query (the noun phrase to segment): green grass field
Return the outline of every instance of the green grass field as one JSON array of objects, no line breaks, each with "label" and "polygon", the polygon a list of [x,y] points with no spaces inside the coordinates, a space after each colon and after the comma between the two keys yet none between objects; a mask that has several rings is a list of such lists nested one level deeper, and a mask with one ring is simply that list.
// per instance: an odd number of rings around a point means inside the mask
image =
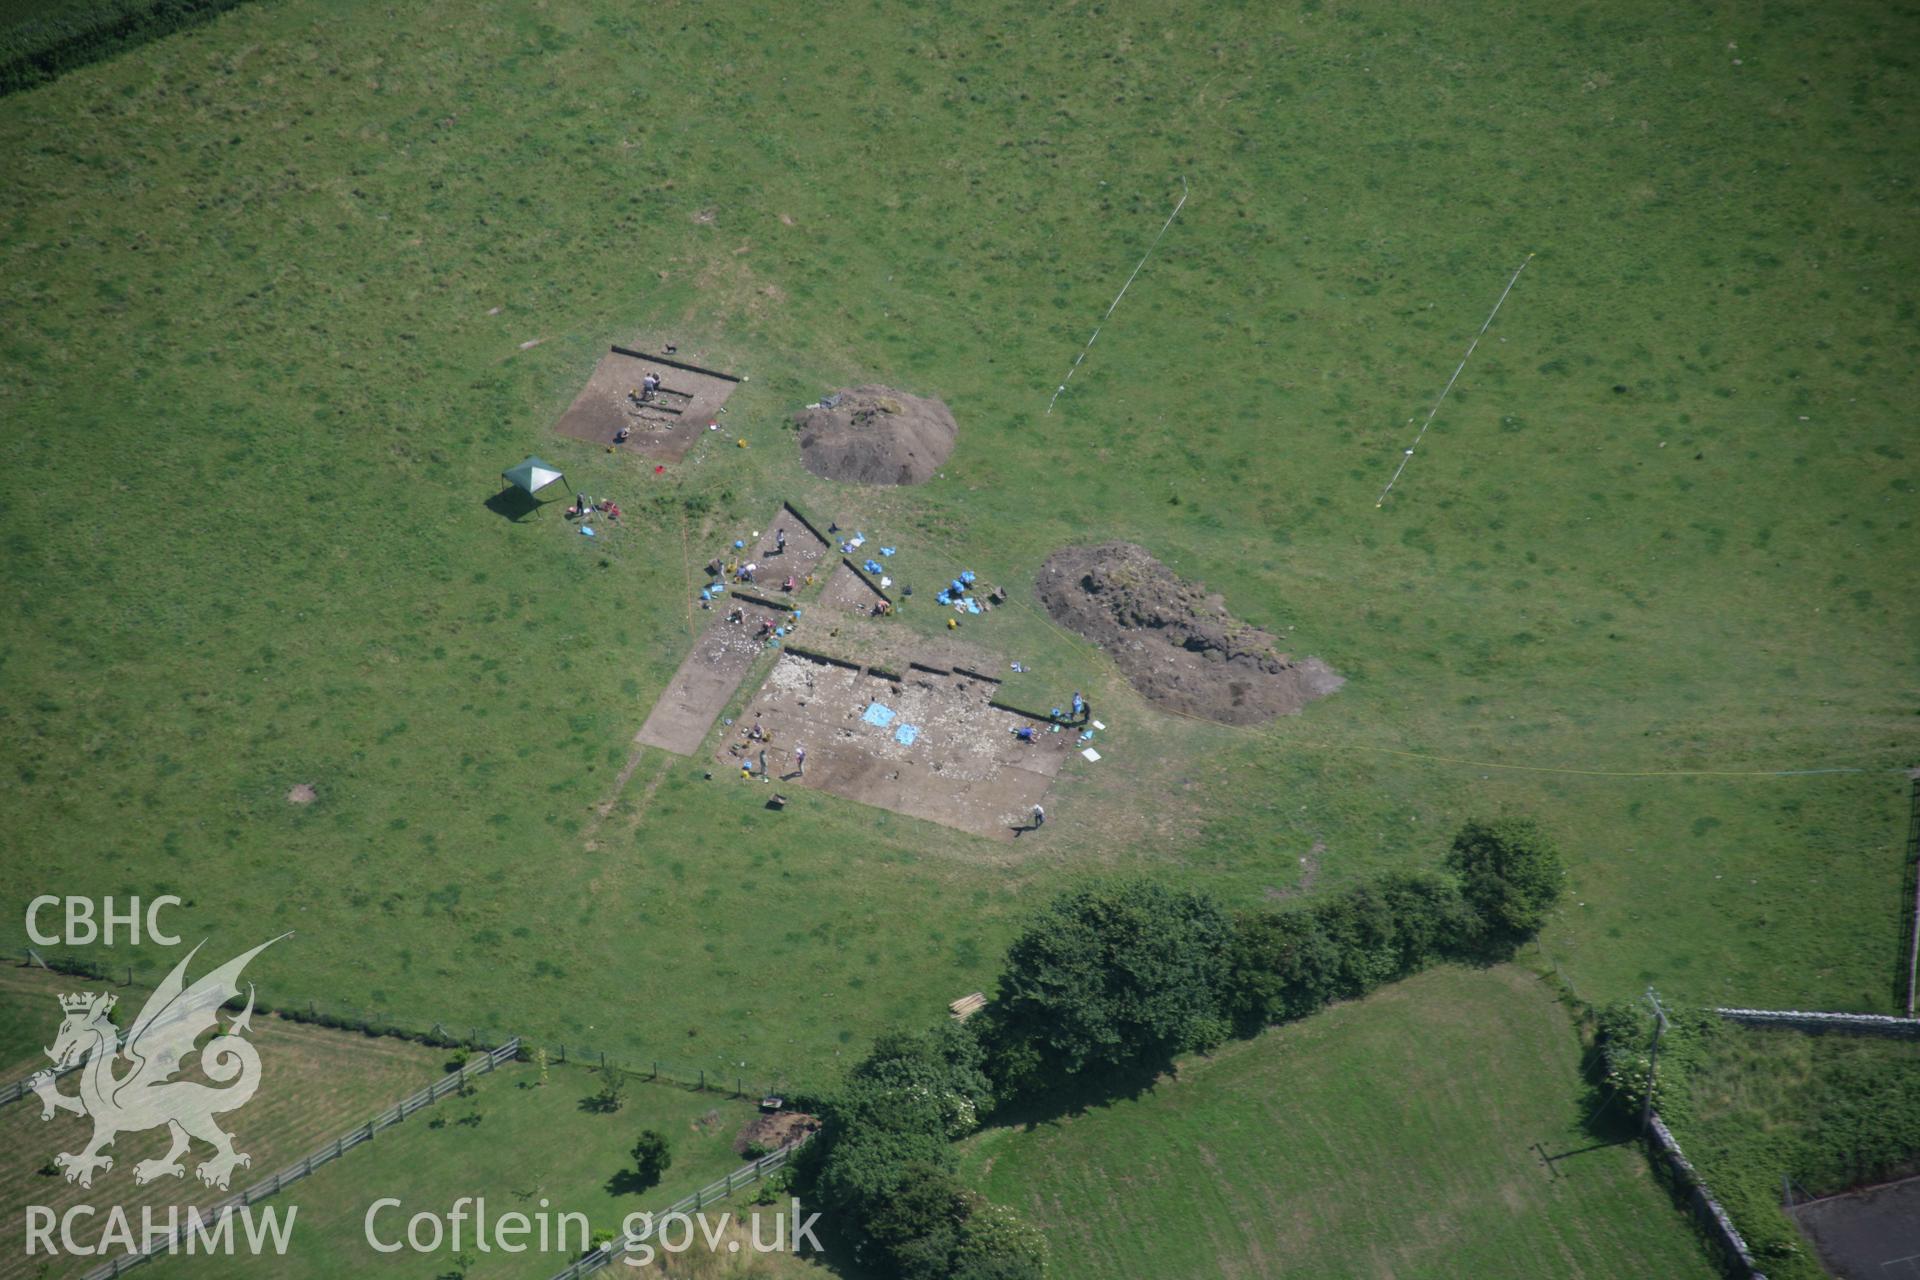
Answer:
[{"label": "green grass field", "polygon": [[[1461,817],[1510,807],[1537,814],[1566,846],[1572,890],[1538,957],[1593,1002],[1659,987],[1675,999],[1889,1010],[1900,927],[1899,852],[1915,738],[1914,496],[1916,104],[1905,83],[1920,16],[1854,0],[1732,11],[1521,2],[1444,14],[1409,3],[829,6],[271,0],[0,102],[0,399],[12,463],[0,477],[0,544],[13,621],[0,636],[1,819],[19,856],[0,864],[0,948],[24,947],[20,907],[36,893],[182,895],[181,932],[238,951],[269,929],[298,932],[257,964],[264,999],[566,1040],[727,1073],[823,1082],[886,1024],[925,1021],[994,975],[998,952],[1032,904],[1090,872],[1147,871],[1249,905],[1296,885],[1317,842],[1317,884],[1436,858]],[[967,566],[1020,601],[961,633],[1035,702],[1086,689],[1111,727],[1101,763],[1066,770],[1044,838],[1006,848],[806,791],[777,815],[752,790],[650,750],[616,792],[635,730],[688,645],[687,571],[786,498],[903,547],[897,573],[930,585]],[[1338,695],[1266,730],[1231,730],[1157,713],[1028,602],[1033,572],[1054,547],[1128,537],[1351,679]],[[717,435],[661,474],[549,432],[609,341],[656,340],[747,375]],[[963,426],[943,475],[913,491],[848,490],[802,471],[786,419],[823,391],[871,380],[945,398]],[[634,514],[620,537],[588,543],[549,510],[516,524],[481,505],[530,451]],[[1514,268],[1536,254],[1384,507],[1378,493]],[[1050,414],[1046,403],[1180,195],[1192,196]],[[117,948],[151,982],[172,957]]]},{"label": "green grass field", "polygon": [[[1510,804],[1540,812],[1570,846],[1577,898],[1545,945],[1586,995],[1621,995],[1653,976],[1682,995],[1883,1008],[1897,935],[1898,775],[1912,748],[1908,396],[1910,103],[1888,91],[1905,20],[1867,5],[1775,10],[1735,55],[1718,21],[1647,9],[1491,10],[1433,25],[1406,6],[1293,12],[1141,6],[1100,20],[993,7],[788,15],[771,6],[679,11],[291,4],[259,5],[0,105],[4,302],[0,390],[17,451],[1,492],[17,618],[5,646],[4,725],[17,743],[5,817],[35,857],[0,870],[8,893],[190,891],[193,931],[301,930],[263,969],[276,993],[431,1019],[576,1035],[618,973],[653,1009],[621,1049],[695,1046],[713,1061],[812,1071],[889,1019],[924,1015],[983,980],[1023,901],[1092,868],[1150,866],[1251,901],[1323,838],[1327,875],[1431,857],[1460,814]],[[639,721],[687,642],[681,520],[662,513],[601,551],[547,517],[514,525],[483,509],[501,466],[537,449],[596,492],[713,500],[692,545],[759,521],[780,493],[884,531],[928,567],[963,562],[1018,589],[1050,547],[1086,536],[1131,536],[1353,677],[1341,695],[1265,732],[1231,732],[1159,717],[1114,687],[1098,655],[1006,610],[968,636],[1114,708],[1113,751],[1063,784],[1053,837],[1008,856],[963,837],[811,796],[779,816],[681,761],[647,757],[625,793],[634,815],[588,833]],[[661,477],[547,434],[604,343],[644,332],[753,375],[728,417],[752,448],[707,450]],[[781,416],[825,387],[871,377],[945,396],[965,426],[945,479],[908,494],[837,490],[798,469]],[[1391,462],[1524,253],[1536,257],[1391,502],[1373,506]],[[1171,204],[1182,173],[1196,193],[1051,417],[1045,399]],[[866,73],[853,93],[820,64],[857,47]],[[1828,766],[1867,772],[1778,779],[1750,772]],[[298,810],[281,797],[304,780],[322,799]]]},{"label": "green grass field", "polygon": [[[365,1218],[375,1199],[398,1197],[403,1207],[381,1213],[374,1225],[383,1244],[402,1238],[413,1213],[447,1214],[460,1196],[485,1197],[493,1220],[507,1212],[538,1213],[584,1212],[595,1230],[618,1233],[628,1213],[661,1209],[743,1163],[730,1144],[754,1110],[745,1102],[668,1085],[634,1082],[620,1111],[603,1115],[580,1105],[600,1088],[596,1073],[571,1066],[550,1066],[545,1087],[534,1064],[512,1064],[477,1080],[471,1098],[454,1097],[288,1190],[282,1201],[298,1206],[296,1245],[274,1263],[276,1276],[315,1280],[364,1275],[433,1276],[453,1265],[453,1251],[380,1253],[367,1244]],[[674,1159],[661,1184],[646,1190],[629,1190],[612,1181],[632,1163],[629,1153],[641,1130],[652,1128],[669,1138]],[[572,1251],[508,1256],[470,1248],[472,1277],[545,1277],[573,1261]],[[231,1259],[171,1259],[155,1272],[195,1276],[258,1275],[261,1260],[240,1255]]]},{"label": "green grass field", "polygon": [[40,975],[6,967],[0,969],[0,1084],[10,1084],[47,1065],[44,1048],[52,1044],[60,1018],[56,1000],[63,988],[40,980]]},{"label": "green grass field", "polygon": [[[1546,989],[1531,975],[1506,967],[1489,971],[1437,970],[1182,1066],[1177,1077],[1148,1095],[1026,1129],[991,1129],[970,1140],[966,1165],[989,1197],[1017,1207],[1047,1231],[1052,1274],[1065,1279],[1119,1275],[1363,1277],[1713,1276],[1688,1227],[1633,1146],[1598,1146],[1576,1103],[1580,1041]],[[1560,1157],[1549,1172],[1540,1153]]]}]

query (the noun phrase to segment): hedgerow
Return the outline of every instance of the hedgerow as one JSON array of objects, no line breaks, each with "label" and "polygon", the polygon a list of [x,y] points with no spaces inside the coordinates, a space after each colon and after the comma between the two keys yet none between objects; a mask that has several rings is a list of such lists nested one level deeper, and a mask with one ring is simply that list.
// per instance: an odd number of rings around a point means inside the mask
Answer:
[{"label": "hedgerow", "polygon": [[0,97],[49,82],[64,73],[206,21],[245,2],[241,0],[98,0],[86,8],[67,8],[46,17],[31,20],[0,33]]},{"label": "hedgerow", "polygon": [[798,1183],[867,1267],[906,1278],[965,1277],[1022,1280],[1044,1274],[1044,1246],[1039,1234],[957,1182],[949,1142],[970,1133],[995,1109],[1033,1109],[1139,1087],[1170,1067],[1178,1054],[1209,1049],[1234,1030],[1250,1035],[1271,1023],[1306,1016],[1333,1000],[1353,998],[1443,959],[1498,959],[1531,934],[1559,896],[1562,871],[1550,841],[1531,823],[1506,822],[1463,827],[1447,858],[1448,873],[1393,873],[1353,884],[1302,906],[1229,915],[1211,897],[1142,880],[1107,883],[1063,894],[1043,909],[1010,947],[993,1002],[976,1018],[923,1033],[888,1032],[823,1105],[823,1127],[800,1161]]}]

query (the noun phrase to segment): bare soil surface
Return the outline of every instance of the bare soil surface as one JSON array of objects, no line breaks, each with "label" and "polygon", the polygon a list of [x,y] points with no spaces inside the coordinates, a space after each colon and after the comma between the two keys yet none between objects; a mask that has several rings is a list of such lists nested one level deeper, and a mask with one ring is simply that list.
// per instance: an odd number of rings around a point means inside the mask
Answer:
[{"label": "bare soil surface", "polygon": [[[611,351],[600,360],[586,385],[555,425],[556,432],[567,437],[632,452],[663,461],[678,461],[707,429],[710,422],[720,421],[722,434],[726,430],[720,411],[736,383]],[[639,399],[644,375],[650,372],[662,377],[662,386],[651,399]],[[625,442],[617,439],[623,427],[630,431]]]},{"label": "bare soil surface", "polygon": [[[694,754],[768,641],[760,625],[763,617],[784,625],[791,605],[803,603],[806,579],[815,573],[829,548],[783,504],[760,532],[756,544],[742,549],[727,548],[704,568],[725,569],[726,564],[755,563],[758,567],[754,584],[738,584],[740,589],[780,606],[772,609],[729,592],[710,606],[707,626],[653,707],[634,740],[688,756]],[[801,588],[790,596],[781,587],[788,576]],[[775,549],[781,531],[787,536],[784,552]]]},{"label": "bare soil surface", "polygon": [[[772,618],[776,625],[783,623],[787,612],[727,598],[713,612],[713,619],[660,695],[634,741],[685,755],[693,755],[766,644],[761,638],[761,618]],[[729,625],[726,618],[738,608],[743,621]]]},{"label": "bare soil surface", "polygon": [[[745,763],[757,773],[763,751],[771,777],[765,785],[757,775],[751,785],[775,788],[810,786],[863,803],[997,839],[1010,840],[1020,834],[1066,760],[1079,746],[1078,734],[989,705],[1000,689],[997,680],[928,664],[913,664],[891,677],[853,663],[825,661],[789,651],[781,657],[723,742],[716,758],[736,771]],[[874,702],[894,713],[885,725],[869,723],[863,716]],[[1034,742],[1022,742],[1013,732],[1024,725],[1035,729]],[[804,772],[796,767],[794,748],[806,748]],[[902,741],[902,726],[911,726],[911,741]]]},{"label": "bare soil surface", "polygon": [[757,1145],[769,1151],[777,1150],[805,1134],[816,1132],[820,1127],[820,1121],[814,1116],[800,1112],[782,1111],[770,1114],[758,1114],[744,1125],[734,1140],[733,1147],[735,1153],[745,1158],[752,1146]]},{"label": "bare soil surface", "polygon": [[901,485],[922,483],[931,478],[952,452],[959,429],[946,404],[873,384],[836,393],[796,414],[802,463],[809,472],[828,479],[863,485]]},{"label": "bare soil surface", "polygon": [[843,563],[832,570],[820,602],[822,606],[864,617],[874,616],[876,608],[882,603],[882,597],[859,575]]},{"label": "bare soil surface", "polygon": [[1232,618],[1220,597],[1199,584],[1181,579],[1139,545],[1118,542],[1058,550],[1042,565],[1037,584],[1038,597],[1054,619],[1109,651],[1130,683],[1150,701],[1186,714],[1233,725],[1249,725],[1299,711],[1309,702],[1338,690],[1345,679],[1318,658],[1295,660],[1277,651],[1273,636]]}]

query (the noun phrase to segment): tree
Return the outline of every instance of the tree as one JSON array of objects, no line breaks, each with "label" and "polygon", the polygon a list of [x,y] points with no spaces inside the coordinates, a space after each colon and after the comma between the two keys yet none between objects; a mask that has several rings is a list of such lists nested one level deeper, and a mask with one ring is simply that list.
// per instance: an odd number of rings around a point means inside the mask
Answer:
[{"label": "tree", "polygon": [[1046,1271],[1047,1245],[1043,1234],[1004,1205],[993,1204],[976,1195],[970,1195],[970,1213],[962,1228],[960,1245],[955,1254],[950,1280],[1042,1280]]},{"label": "tree", "polygon": [[1333,945],[1338,958],[1336,970],[1336,996],[1350,999],[1359,997],[1400,975],[1402,954],[1399,925],[1386,898],[1371,880],[1353,883],[1316,902],[1313,907],[1320,929]]},{"label": "tree", "polygon": [[967,1025],[950,1021],[931,1031],[917,1034],[899,1031],[881,1033],[868,1055],[849,1072],[848,1084],[837,1099],[836,1110],[844,1115],[851,1108],[882,1109],[889,1114],[912,1110],[914,1116],[894,1119],[892,1127],[922,1127],[935,1123],[946,1138],[960,1138],[978,1127],[979,1117],[992,1110],[995,1101],[984,1065],[984,1050]]},{"label": "tree", "polygon": [[608,1066],[603,1071],[600,1089],[583,1102],[586,1109],[604,1114],[610,1114],[619,1111],[627,1101],[626,1073],[620,1067]]},{"label": "tree", "polygon": [[1428,871],[1387,871],[1373,881],[1396,923],[1399,952],[1398,974],[1403,977],[1447,956],[1469,953],[1477,948],[1482,930],[1480,919],[1468,904],[1455,878]]},{"label": "tree", "polygon": [[1483,921],[1489,940],[1497,948],[1508,950],[1539,931],[1563,890],[1564,869],[1552,839],[1530,818],[1506,817],[1489,822],[1474,820],[1467,822],[1455,836],[1445,864],[1461,877],[1463,897]]},{"label": "tree", "polygon": [[994,1205],[964,1186],[945,1168],[921,1164],[906,1167],[892,1194],[873,1208],[867,1220],[868,1238],[885,1253],[886,1274],[905,1280],[1038,1280],[1044,1273],[1045,1245],[1040,1234],[1002,1206]]},{"label": "tree", "polygon": [[852,1241],[871,1241],[888,1255],[887,1275],[949,1277],[955,1252],[964,1244],[960,1226],[968,1210],[950,1176],[954,1161],[950,1141],[973,1131],[994,1102],[979,1042],[969,1025],[947,1021],[926,1032],[883,1032],[837,1090],[817,1104],[822,1124],[818,1136],[799,1153],[794,1165],[798,1188],[807,1201],[829,1212],[835,1229]]},{"label": "tree", "polygon": [[1303,908],[1249,912],[1238,918],[1231,964],[1229,1011],[1240,1031],[1250,1034],[1269,1024],[1309,1016],[1334,998],[1339,978],[1340,959],[1338,949],[1320,927],[1316,912]]},{"label": "tree", "polygon": [[672,1163],[672,1155],[668,1139],[657,1131],[647,1130],[641,1133],[631,1152],[635,1165],[635,1176],[644,1187],[655,1186]]},{"label": "tree", "polygon": [[1071,892],[1055,899],[1010,949],[996,999],[986,1012],[989,1066],[1004,1093],[1039,1093],[1083,1074],[1158,1072],[1181,1052],[1210,1047],[1226,1034],[1223,1008],[1233,930],[1224,912],[1209,897],[1144,881],[1129,881]]},{"label": "tree", "polygon": [[1393,871],[1347,886],[1303,906],[1244,913],[1236,918],[1227,1007],[1239,1031],[1250,1034],[1269,1024],[1307,1016],[1335,998],[1354,998],[1449,955],[1474,952],[1485,930],[1452,878],[1431,872]]},{"label": "tree", "polygon": [[848,1129],[824,1125],[818,1138],[801,1151],[808,1158],[799,1165],[800,1193],[816,1206],[832,1213],[836,1229],[860,1230],[866,1216],[893,1197],[909,1166],[927,1166],[949,1170],[955,1160],[945,1138],[936,1132],[897,1131],[874,1125]]},{"label": "tree", "polygon": [[917,1163],[903,1166],[891,1192],[871,1204],[864,1224],[870,1240],[884,1251],[889,1263],[887,1272],[903,1280],[945,1280],[952,1274],[952,1257],[960,1245],[962,1229],[971,1211],[966,1191],[947,1169],[934,1164]]}]

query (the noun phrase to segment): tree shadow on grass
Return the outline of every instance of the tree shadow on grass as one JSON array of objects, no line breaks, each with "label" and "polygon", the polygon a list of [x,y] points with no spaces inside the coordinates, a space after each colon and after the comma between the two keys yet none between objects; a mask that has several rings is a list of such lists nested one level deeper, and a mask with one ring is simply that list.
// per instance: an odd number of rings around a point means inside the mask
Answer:
[{"label": "tree shadow on grass", "polygon": [[608,1194],[616,1196],[632,1195],[646,1192],[659,1184],[659,1175],[646,1176],[633,1169],[622,1169],[614,1174],[606,1181],[605,1188]]},{"label": "tree shadow on grass", "polygon": [[1031,1130],[1104,1107],[1122,1099],[1136,1101],[1154,1091],[1162,1082],[1172,1083],[1178,1080],[1179,1064],[1175,1057],[1156,1055],[1128,1068],[1076,1078],[1071,1084],[1011,1101],[992,1112],[991,1124],[1002,1127]]},{"label": "tree shadow on grass", "polygon": [[483,505],[489,510],[506,519],[517,522],[540,509],[545,503],[518,487],[508,487],[486,499]]},{"label": "tree shadow on grass", "polygon": [[[1017,1096],[993,1110],[988,1122],[996,1126],[1029,1130],[1090,1112],[1121,1100],[1137,1101],[1165,1084],[1178,1083],[1184,1051],[1174,1052],[1162,1049],[1108,1070],[1057,1077],[1064,1082],[1044,1091]],[[1230,1040],[1245,1041],[1323,1014],[1328,1007],[1366,998],[1372,992],[1445,964],[1483,971],[1511,960],[1514,946],[1502,939],[1468,951],[1455,953],[1424,965],[1413,965],[1365,990],[1344,990],[1328,994],[1323,1002],[1298,1015],[1270,1022],[1263,1019],[1243,1022],[1233,1028]],[[1617,1131],[1592,1129],[1602,1145],[1614,1144]],[[1589,1055],[1589,1083],[1601,1080],[1603,1073]],[[1196,1051],[1203,1060],[1225,1047],[1224,1043],[1214,1049]],[[1017,833],[1034,827],[1014,827]]]},{"label": "tree shadow on grass", "polygon": [[1551,1177],[1565,1176],[1558,1163],[1615,1147],[1630,1145],[1640,1136],[1639,1112],[1628,1097],[1608,1083],[1604,1051],[1597,1041],[1590,1040],[1582,1049],[1581,1076],[1587,1086],[1578,1106],[1585,1116],[1576,1127],[1586,1140],[1585,1144],[1562,1142],[1555,1145],[1561,1149],[1549,1150],[1545,1142],[1534,1143],[1534,1151]]}]

